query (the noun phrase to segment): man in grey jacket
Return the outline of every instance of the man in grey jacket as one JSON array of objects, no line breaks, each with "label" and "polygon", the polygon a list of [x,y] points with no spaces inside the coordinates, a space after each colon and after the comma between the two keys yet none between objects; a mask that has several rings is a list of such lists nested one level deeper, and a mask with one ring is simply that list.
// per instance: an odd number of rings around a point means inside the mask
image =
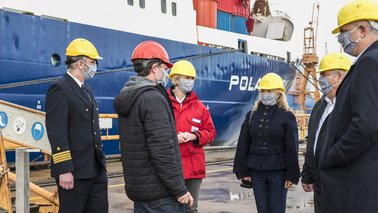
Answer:
[{"label": "man in grey jacket", "polygon": [[134,212],[185,212],[185,207],[183,204],[191,206],[193,202],[193,199],[186,187],[182,171],[181,160],[172,107],[165,89],[165,86],[168,80],[168,68],[172,67],[167,53],[163,47],[158,43],[153,41],[145,41],[138,45],[133,52],[131,60],[138,75],[131,77],[114,101],[114,107],[119,116],[119,127],[122,162],[125,181],[125,189],[128,197],[134,201]]}]

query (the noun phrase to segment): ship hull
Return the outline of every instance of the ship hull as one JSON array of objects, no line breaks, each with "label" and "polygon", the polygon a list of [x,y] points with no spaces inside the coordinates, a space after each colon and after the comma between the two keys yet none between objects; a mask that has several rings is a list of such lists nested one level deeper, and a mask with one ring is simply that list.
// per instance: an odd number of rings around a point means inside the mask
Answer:
[{"label": "ship hull", "polygon": [[[215,125],[217,133],[216,141],[211,145],[235,145],[236,143],[242,121],[258,96],[256,85],[261,77],[270,71],[278,74],[284,79],[287,89],[291,85],[295,76],[295,70],[290,64],[283,61],[271,60],[266,58],[234,51],[224,50],[164,39],[70,22],[50,19],[38,16],[21,14],[0,10],[0,71],[0,99],[35,109],[45,111],[45,94],[54,79],[64,75],[66,68],[64,64],[66,46],[72,40],[79,37],[85,38],[94,43],[104,60],[99,61],[99,71],[93,79],[87,81],[93,91],[100,108],[100,113],[114,113],[112,102],[130,76],[134,75],[130,59],[133,49],[141,42],[147,40],[153,40],[163,44],[173,62],[182,59],[191,60],[197,71],[197,77],[194,89],[202,102],[208,107]],[[107,154],[119,154],[119,141],[104,141],[104,149]],[[117,123],[115,119],[110,134],[118,134]]]}]

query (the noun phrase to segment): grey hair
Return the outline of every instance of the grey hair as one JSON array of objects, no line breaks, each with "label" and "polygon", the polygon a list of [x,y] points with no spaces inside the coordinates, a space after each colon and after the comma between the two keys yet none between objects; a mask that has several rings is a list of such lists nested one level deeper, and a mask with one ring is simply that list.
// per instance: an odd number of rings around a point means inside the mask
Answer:
[{"label": "grey hair", "polygon": [[378,33],[378,21],[373,20],[369,20],[369,22],[371,26],[371,27],[374,31]]}]

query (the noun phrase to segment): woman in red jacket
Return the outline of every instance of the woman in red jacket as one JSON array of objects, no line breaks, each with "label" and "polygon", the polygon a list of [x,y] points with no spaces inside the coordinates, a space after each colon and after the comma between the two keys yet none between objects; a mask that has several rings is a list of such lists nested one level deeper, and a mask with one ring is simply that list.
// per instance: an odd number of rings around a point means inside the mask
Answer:
[{"label": "woman in red jacket", "polygon": [[176,130],[180,147],[185,183],[192,196],[193,196],[194,202],[192,207],[187,207],[186,212],[197,212],[199,191],[202,180],[205,176],[205,155],[203,147],[213,141],[216,135],[215,128],[208,110],[200,101],[197,96],[192,90],[196,76],[196,72],[194,66],[188,61],[182,60],[175,63],[171,70],[169,77],[172,81],[172,87],[167,91],[171,100],[174,111],[176,123]]}]

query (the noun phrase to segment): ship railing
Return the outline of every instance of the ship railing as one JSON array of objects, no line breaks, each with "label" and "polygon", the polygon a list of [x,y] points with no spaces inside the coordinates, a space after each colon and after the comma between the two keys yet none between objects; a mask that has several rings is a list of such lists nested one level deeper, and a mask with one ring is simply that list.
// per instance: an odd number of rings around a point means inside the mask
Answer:
[{"label": "ship railing", "polygon": [[[46,190],[28,181],[29,165],[47,165],[50,163],[51,148],[47,136],[45,124],[45,112],[29,108],[23,106],[0,100],[0,209],[5,209],[9,212],[13,212],[13,207],[11,201],[9,182],[16,182],[16,188],[21,189],[26,186],[32,192],[38,196],[33,198],[33,203],[37,204],[43,212],[58,212],[59,204],[56,190],[52,192]],[[21,184],[19,180],[21,176],[14,174],[11,170],[14,166],[7,164],[6,151],[19,151],[24,150],[23,156],[27,156],[26,160],[19,160],[17,164],[17,171],[25,171],[26,176]],[[101,140],[118,140],[120,135],[110,135],[108,130],[112,128],[112,120],[119,117],[115,114],[100,114],[100,128],[106,133],[101,136]],[[29,164],[29,151],[33,151],[41,152],[43,157],[43,161],[33,161]],[[28,200],[22,205],[17,203],[17,206],[21,206],[27,208],[29,205],[28,193],[26,193],[25,189],[18,192],[25,191],[24,200]],[[16,158],[19,156],[16,152]],[[17,207],[22,210],[23,208]]]}]

